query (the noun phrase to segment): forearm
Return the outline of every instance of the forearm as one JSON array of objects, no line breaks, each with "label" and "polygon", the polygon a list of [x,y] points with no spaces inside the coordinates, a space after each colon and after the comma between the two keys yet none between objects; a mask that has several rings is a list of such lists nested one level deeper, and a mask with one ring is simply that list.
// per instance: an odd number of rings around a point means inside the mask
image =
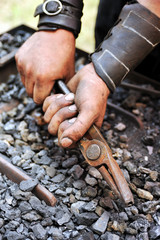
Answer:
[{"label": "forearm", "polygon": [[147,8],[152,12],[159,17],[160,17],[160,0],[138,0],[139,3]]}]

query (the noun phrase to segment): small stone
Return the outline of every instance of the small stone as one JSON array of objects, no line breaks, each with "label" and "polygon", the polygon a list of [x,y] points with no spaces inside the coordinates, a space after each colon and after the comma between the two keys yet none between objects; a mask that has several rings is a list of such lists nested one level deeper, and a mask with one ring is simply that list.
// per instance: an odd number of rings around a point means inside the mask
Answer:
[{"label": "small stone", "polygon": [[123,221],[128,221],[128,217],[126,213],[125,212],[121,212],[120,214],[119,212],[120,219],[125,220]]},{"label": "small stone", "polygon": [[31,157],[33,157],[35,153],[31,150],[26,150],[24,154],[23,153],[21,157],[26,160],[31,159],[33,158]]},{"label": "small stone", "polygon": [[143,181],[139,178],[138,177],[134,177],[132,181],[133,184],[137,187],[142,188],[144,185]]},{"label": "small stone", "polygon": [[82,193],[84,197],[96,197],[97,193],[97,189],[94,188],[90,186],[87,186],[83,191]]},{"label": "small stone", "polygon": [[3,218],[0,218],[0,228],[4,225],[4,221]]},{"label": "small stone", "polygon": [[130,158],[131,160],[131,156],[132,157],[130,152],[128,150],[124,149],[123,148],[123,153],[122,158],[123,156],[123,162],[128,161]]},{"label": "small stone", "polygon": [[120,237],[118,235],[110,233],[111,232],[107,232],[101,236],[101,240],[120,240]]},{"label": "small stone", "polygon": [[126,125],[122,123],[118,123],[114,128],[116,130],[120,131],[124,131],[126,129]]},{"label": "small stone", "polygon": [[68,168],[72,167],[72,166],[77,164],[78,162],[78,160],[76,156],[69,158],[66,160],[62,162],[62,167],[64,168]]},{"label": "small stone", "polygon": [[127,143],[128,142],[128,138],[127,135],[123,134],[125,135],[121,135],[120,137],[120,141],[124,143]]},{"label": "small stone", "polygon": [[98,216],[101,216],[103,214],[104,210],[102,207],[98,206],[97,205],[95,212]]},{"label": "small stone", "polygon": [[137,215],[138,214],[138,210],[136,206],[133,206],[125,208],[125,210],[128,216],[131,217],[134,215]]},{"label": "small stone", "polygon": [[139,197],[144,199],[151,200],[149,201],[153,200],[153,195],[149,192],[145,190],[139,188],[138,187],[136,192]]},{"label": "small stone", "polygon": [[153,151],[153,147],[151,146],[147,146],[147,148],[149,155],[152,155]]},{"label": "small stone", "polygon": [[149,237],[147,232],[139,234],[138,239],[139,240],[149,240]]},{"label": "small stone", "polygon": [[144,213],[154,213],[156,210],[157,205],[160,204],[160,200],[156,201],[149,201],[142,203],[142,209]]},{"label": "small stone", "polygon": [[97,184],[97,180],[94,178],[89,176],[91,175],[87,174],[85,178],[85,182],[88,184],[92,186],[95,186]]},{"label": "small stone", "polygon": [[123,163],[124,167],[126,167],[128,171],[132,174],[136,174],[137,173],[137,169],[135,165],[131,162],[130,161],[126,161],[125,163],[124,161],[124,165]]},{"label": "small stone", "polygon": [[46,239],[47,235],[47,233],[45,229],[38,223],[39,224],[34,225],[32,228],[34,234],[36,238],[42,240]]},{"label": "small stone", "polygon": [[125,229],[126,233],[133,235],[136,235],[137,234],[137,230],[133,228],[129,227],[128,227]]},{"label": "small stone", "polygon": [[60,196],[64,197],[68,194],[66,192],[61,190],[62,189],[58,189],[55,191],[55,195],[56,194]]},{"label": "small stone", "polygon": [[127,170],[125,169],[121,169],[122,172],[127,182],[130,182],[130,176]]},{"label": "small stone", "polygon": [[24,240],[25,238],[25,236],[14,231],[8,231],[7,233],[6,231],[5,238],[8,240],[14,240],[12,239],[20,240]]},{"label": "small stone", "polygon": [[160,238],[160,226],[153,226],[151,230],[149,231],[149,235],[150,239],[158,239],[159,236]]},{"label": "small stone", "polygon": [[82,175],[84,171],[83,167],[82,169],[80,165],[75,165],[69,170],[68,174],[71,174],[74,178],[74,179],[78,180]]},{"label": "small stone", "polygon": [[27,202],[23,201],[21,201],[19,205],[19,210],[20,208],[21,212],[25,213],[23,212],[28,212],[32,210],[32,209],[31,205]]},{"label": "small stone", "polygon": [[119,232],[124,233],[125,230],[127,226],[125,222],[118,223],[120,222],[117,221],[113,221],[113,223],[111,227],[114,231],[118,231]]},{"label": "small stone", "polygon": [[92,167],[90,167],[88,173],[95,178],[99,179],[103,179],[102,175],[101,174],[96,168]]},{"label": "small stone", "polygon": [[94,231],[99,234],[103,234],[106,230],[108,223],[110,214],[108,212],[104,211],[104,212],[101,216],[92,226],[93,231]]},{"label": "small stone", "polygon": [[148,180],[145,184],[144,189],[149,190],[147,191],[152,191],[152,189],[156,188],[154,187],[160,188],[160,182],[149,182]]},{"label": "small stone", "polygon": [[153,136],[146,135],[148,136],[144,136],[142,139],[143,143],[147,146],[153,146],[154,144],[154,142],[155,140]]},{"label": "small stone", "polygon": [[67,213],[66,213],[61,217],[63,218],[58,219],[57,223],[61,226],[62,225],[70,221],[71,217],[72,216]]},{"label": "small stone", "polygon": [[77,221],[78,224],[83,225],[89,226],[93,224],[93,222],[95,222],[98,218],[98,217],[95,213],[89,212],[83,212],[85,213],[81,213],[76,215]]},{"label": "small stone", "polygon": [[143,218],[139,218],[133,222],[128,226],[135,229],[138,231],[143,232],[147,232],[147,231],[150,226],[150,224],[147,219]]},{"label": "small stone", "polygon": [[28,179],[30,180],[22,181],[20,182],[20,186],[19,186],[22,191],[31,191],[37,186],[38,182],[36,179]]},{"label": "small stone", "polygon": [[88,211],[91,212],[95,211],[98,203],[98,200],[93,200],[91,201],[82,207],[84,210],[84,211]]},{"label": "small stone", "polygon": [[21,131],[27,128],[27,123],[25,121],[21,121],[17,128],[18,131]]},{"label": "small stone", "polygon": [[15,156],[12,158],[12,162],[15,166],[16,165],[21,161],[21,157],[19,156]]},{"label": "small stone", "polygon": [[64,238],[62,232],[62,230],[58,228],[54,227],[51,227],[51,228],[48,233],[52,236],[53,239],[58,240],[63,240]]},{"label": "small stone", "polygon": [[154,182],[157,181],[158,177],[158,175],[159,175],[157,171],[151,171],[149,175],[150,177]]},{"label": "small stone", "polygon": [[0,134],[0,140],[5,140],[10,144],[14,144],[14,139],[11,135],[5,134]]},{"label": "small stone", "polygon": [[34,211],[30,211],[32,212],[23,215],[22,217],[25,221],[26,220],[30,222],[37,221],[42,219],[42,217]]},{"label": "small stone", "polygon": [[50,165],[52,161],[52,159],[47,156],[43,156],[40,158],[37,157],[33,158],[33,159],[35,163],[43,165]]},{"label": "small stone", "polygon": [[53,178],[54,177],[56,173],[56,169],[53,167],[49,167],[47,166],[46,168],[46,172],[49,177]]},{"label": "small stone", "polygon": [[135,236],[127,234],[126,233],[125,240],[137,240]]},{"label": "small stone", "polygon": [[106,208],[113,209],[113,206],[112,201],[110,197],[103,197],[105,198],[101,198],[99,203],[101,207]]},{"label": "small stone", "polygon": [[82,180],[76,180],[78,181],[74,181],[73,184],[74,188],[79,189],[79,190],[85,188],[86,187],[86,183]]},{"label": "small stone", "polygon": [[5,153],[7,151],[8,147],[7,143],[3,141],[0,140],[0,151],[1,153]]},{"label": "small stone", "polygon": [[62,182],[65,178],[66,177],[62,174],[60,174],[56,175],[56,176],[52,178],[52,180],[54,183],[58,183]]},{"label": "small stone", "polygon": [[85,203],[84,201],[77,201],[77,202],[72,204],[71,207],[71,212],[75,214],[75,215],[80,213],[81,209],[82,211],[82,206],[86,204]]}]

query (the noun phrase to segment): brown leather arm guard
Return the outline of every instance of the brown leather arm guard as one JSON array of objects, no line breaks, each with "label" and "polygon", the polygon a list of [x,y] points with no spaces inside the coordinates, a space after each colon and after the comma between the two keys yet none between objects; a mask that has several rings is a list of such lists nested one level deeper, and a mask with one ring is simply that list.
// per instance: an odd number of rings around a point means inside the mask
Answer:
[{"label": "brown leather arm guard", "polygon": [[96,73],[102,78],[112,92],[119,86],[121,82],[129,72],[130,70],[135,68],[153,49],[160,41],[160,18],[159,18],[143,6],[135,1],[134,3],[126,4],[122,10],[117,25],[113,27],[104,40],[95,52],[91,56],[92,61],[94,65]]}]

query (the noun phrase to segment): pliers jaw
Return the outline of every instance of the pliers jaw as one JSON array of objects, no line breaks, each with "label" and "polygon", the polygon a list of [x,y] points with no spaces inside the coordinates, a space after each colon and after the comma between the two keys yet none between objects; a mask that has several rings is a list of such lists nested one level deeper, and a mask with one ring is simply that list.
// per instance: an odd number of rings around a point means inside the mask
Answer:
[{"label": "pliers jaw", "polygon": [[129,188],[126,180],[119,166],[115,160],[112,156],[112,152],[105,140],[96,126],[93,125],[89,130],[85,136],[81,139],[79,143],[79,147],[84,157],[88,164],[92,166],[97,168],[100,172],[113,192],[116,196],[124,201],[124,203],[128,205],[135,202],[134,201],[133,196]]}]

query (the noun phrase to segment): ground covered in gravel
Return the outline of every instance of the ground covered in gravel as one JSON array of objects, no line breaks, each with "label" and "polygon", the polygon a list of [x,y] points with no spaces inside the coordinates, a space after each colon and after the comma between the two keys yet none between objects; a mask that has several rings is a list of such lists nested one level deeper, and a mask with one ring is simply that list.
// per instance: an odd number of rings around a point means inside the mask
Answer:
[{"label": "ground covered in gravel", "polygon": [[[144,130],[139,130],[133,121],[125,116],[115,112],[111,109],[107,110],[102,129],[103,136],[107,141],[112,150],[114,156],[123,171],[133,193],[135,202],[132,206],[125,206],[119,199],[115,199],[107,185],[100,174],[95,168],[91,167],[86,164],[82,155],[77,149],[67,150],[58,147],[56,139],[48,133],[46,125],[41,125],[41,107],[35,105],[31,99],[27,97],[25,90],[20,82],[19,77],[15,75],[11,75],[6,83],[0,83],[0,103],[13,103],[13,99],[18,100],[17,106],[6,112],[2,111],[0,114],[0,153],[8,157],[14,165],[22,169],[30,176],[35,179],[22,182],[18,185],[10,181],[4,175],[0,174],[0,239],[15,240],[23,239],[28,240],[65,240],[69,239],[78,240],[137,240],[160,239],[160,186],[159,177],[160,139],[159,135],[160,125],[160,100],[149,96],[119,88],[110,100],[130,110],[142,120],[144,124]],[[54,194],[58,201],[55,207],[48,206],[32,194],[31,190],[35,187],[38,182]]]}]

